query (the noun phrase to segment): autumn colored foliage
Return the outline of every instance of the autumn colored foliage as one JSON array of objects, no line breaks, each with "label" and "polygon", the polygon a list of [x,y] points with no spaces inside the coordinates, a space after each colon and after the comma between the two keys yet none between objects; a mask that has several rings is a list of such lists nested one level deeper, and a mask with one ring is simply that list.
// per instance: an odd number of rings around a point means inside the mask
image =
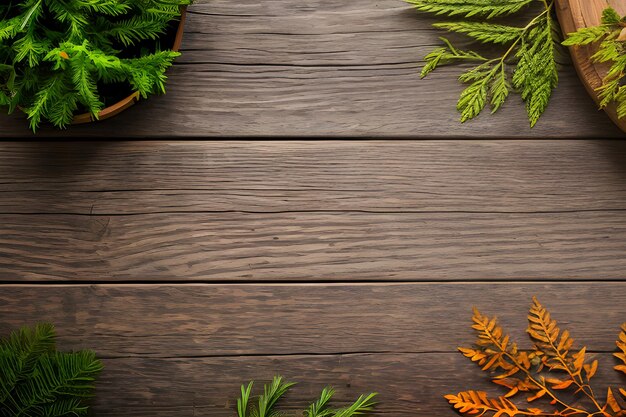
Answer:
[{"label": "autumn colored foliage", "polygon": [[[480,366],[483,371],[490,372],[492,382],[508,389],[505,395],[490,398],[486,392],[470,390],[444,396],[460,415],[476,417],[484,416],[497,417],[529,416],[552,417],[626,417],[626,409],[621,405],[626,399],[626,389],[620,388],[614,390],[608,387],[605,401],[599,401],[590,383],[598,368],[598,361],[586,359],[586,348],[572,350],[574,341],[567,330],[562,331],[544,306],[534,297],[529,311],[527,332],[534,345],[531,350],[520,350],[498,324],[496,318],[489,318],[474,308],[472,328],[477,332],[477,340],[473,348],[458,348],[462,354]],[[626,374],[626,323],[623,323],[617,343],[619,351],[613,355],[621,362],[615,369]],[[520,407],[513,400],[525,395],[528,407]]]}]

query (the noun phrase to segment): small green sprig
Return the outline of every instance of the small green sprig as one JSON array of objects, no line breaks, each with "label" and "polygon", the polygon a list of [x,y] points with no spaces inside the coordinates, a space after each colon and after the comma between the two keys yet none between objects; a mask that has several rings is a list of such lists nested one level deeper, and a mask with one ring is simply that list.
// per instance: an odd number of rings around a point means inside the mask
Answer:
[{"label": "small green sprig", "polygon": [[570,33],[563,44],[567,46],[580,46],[592,44],[598,44],[598,50],[592,57],[592,62],[603,63],[610,63],[610,68],[603,80],[603,85],[598,89],[601,108],[605,108],[612,103],[616,103],[617,114],[620,119],[626,117],[626,87],[624,83],[626,79],[626,17],[621,17],[613,8],[607,8],[603,13],[601,26],[583,28],[574,33]]},{"label": "small green sprig", "polygon": [[[284,382],[282,376],[275,376],[271,383],[264,385],[263,394],[259,395],[257,401],[256,405],[251,402],[251,394],[254,383],[252,381],[245,385],[241,385],[241,395],[237,402],[237,407],[238,417],[278,417],[283,415],[276,408],[277,401],[296,383]],[[335,392],[332,388],[326,387],[321,392],[319,398],[308,407],[303,414],[307,417],[353,417],[365,414],[373,410],[376,403],[373,400],[377,394],[373,393],[366,395],[362,395],[350,405],[344,408],[334,409],[329,407],[329,403]]]},{"label": "small green sprig", "polygon": [[[421,72],[422,79],[440,66],[464,62],[477,64],[459,76],[459,81],[467,85],[456,106],[461,115],[461,123],[477,117],[489,105],[493,113],[499,110],[513,91],[520,94],[525,103],[531,127],[535,126],[547,107],[553,91],[558,86],[557,48],[560,41],[557,24],[553,16],[554,0],[501,0],[496,2],[492,0],[405,0],[420,11],[453,17],[474,18],[454,22],[436,23],[434,27],[465,35],[476,42],[501,47],[503,51],[501,55],[491,58],[470,50],[463,51],[456,48],[446,38],[441,38],[444,45],[425,55],[425,64]],[[533,4],[539,11],[525,26],[520,27],[494,23],[490,20],[497,17],[510,16]]]}]

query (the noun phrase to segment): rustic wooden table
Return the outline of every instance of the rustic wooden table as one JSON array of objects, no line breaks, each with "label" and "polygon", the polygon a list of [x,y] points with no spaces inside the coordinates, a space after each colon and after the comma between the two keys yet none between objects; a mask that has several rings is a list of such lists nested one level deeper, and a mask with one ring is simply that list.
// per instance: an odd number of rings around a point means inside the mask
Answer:
[{"label": "rustic wooden table", "polygon": [[[562,140],[621,136],[580,87],[571,67],[564,67],[560,89],[544,120],[531,132],[521,107],[511,102],[500,115],[459,126],[452,106],[460,88],[446,70],[427,81],[419,81],[415,71],[422,55],[438,34],[428,28],[428,22],[398,1],[275,0],[203,1],[191,8],[183,60],[172,70],[169,95],[144,102],[113,120],[60,133],[65,136],[159,137],[178,140],[121,142],[0,142],[0,333],[43,319],[57,324],[62,349],[95,348],[106,363],[96,398],[96,415],[152,417],[233,416],[239,384],[250,379],[267,379],[278,373],[301,382],[289,397],[288,409],[301,409],[327,382],[336,386],[341,402],[367,391],[379,391],[381,416],[455,416],[441,395],[467,388],[488,387],[475,367],[455,351],[456,346],[472,342],[469,320],[473,304],[500,317],[516,339],[524,340],[525,314],[532,295],[537,295],[601,361],[600,383],[615,382],[610,354],[620,324],[626,319],[626,144],[616,140]],[[286,137],[290,141],[183,141],[185,137]],[[1,135],[30,137],[22,121],[2,119]],[[303,141],[303,137],[350,138],[355,140]]]}]

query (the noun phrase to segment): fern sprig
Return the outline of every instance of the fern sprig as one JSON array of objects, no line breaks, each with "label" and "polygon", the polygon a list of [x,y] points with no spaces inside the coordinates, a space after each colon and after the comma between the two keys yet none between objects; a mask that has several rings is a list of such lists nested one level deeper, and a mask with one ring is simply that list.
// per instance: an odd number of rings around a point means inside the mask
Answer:
[{"label": "fern sprig", "polygon": [[[486,316],[474,309],[472,328],[478,333],[474,347],[459,349],[461,353],[490,373],[491,381],[509,390],[505,394],[494,398],[481,391],[470,390],[444,396],[460,414],[470,417],[475,415],[492,417],[513,416],[562,417],[586,416],[623,417],[626,413],[616,399],[612,389],[608,388],[607,400],[602,403],[596,397],[590,383],[598,368],[598,360],[588,361],[585,347],[572,352],[574,341],[567,330],[561,330],[546,308],[534,297],[529,311],[527,332],[535,347],[530,350],[520,350],[499,325],[497,319]],[[514,402],[521,394],[529,404],[541,398],[546,398],[557,408],[548,410],[534,405],[524,408]],[[617,345],[621,352],[614,355],[626,364],[626,322],[622,327]],[[585,395],[590,403],[582,403],[575,397]],[[618,365],[615,370],[626,372],[626,366]],[[626,398],[626,390],[619,388],[618,392]]]},{"label": "fern sprig", "polygon": [[488,20],[495,17],[517,13],[523,8],[532,4],[541,4],[540,12],[524,26],[520,27],[493,23],[489,21],[464,21],[435,23],[434,27],[465,35],[476,42],[506,47],[501,55],[494,58],[486,58],[474,51],[459,51],[448,40],[444,40],[444,46],[436,49],[425,57],[426,63],[422,70],[422,78],[440,66],[465,61],[476,61],[480,63],[460,76],[459,81],[469,84],[461,94],[457,107],[461,117],[461,122],[465,122],[478,116],[489,103],[493,114],[499,110],[513,91],[519,93],[525,102],[530,124],[533,128],[546,109],[553,91],[558,86],[558,75],[556,59],[556,47],[560,41],[553,15],[553,0],[530,0],[526,1],[510,0],[495,1],[491,0],[406,0],[421,11],[434,13],[438,15],[476,17]]},{"label": "fern sprig", "polygon": [[489,19],[501,16],[513,14],[521,10],[535,0],[502,0],[498,1],[488,0],[406,0],[412,4],[420,11],[432,13],[437,15],[458,16],[470,17],[479,16]]},{"label": "fern sprig", "polygon": [[598,63],[607,63],[611,66],[603,80],[603,84],[598,90],[601,108],[605,108],[612,103],[615,103],[618,117],[622,118],[626,117],[626,87],[624,83],[626,79],[626,17],[622,18],[613,8],[607,8],[603,13],[601,25],[594,27],[583,28],[574,33],[570,33],[563,44],[567,46],[583,46],[593,44],[597,44],[597,50],[591,59]]}]

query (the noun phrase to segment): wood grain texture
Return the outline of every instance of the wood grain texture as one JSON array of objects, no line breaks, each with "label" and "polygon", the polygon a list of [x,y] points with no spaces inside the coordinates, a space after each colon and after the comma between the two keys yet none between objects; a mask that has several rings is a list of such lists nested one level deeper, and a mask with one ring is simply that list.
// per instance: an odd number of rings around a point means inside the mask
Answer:
[{"label": "wood grain texture", "polygon": [[0,215],[0,280],[72,280],[81,281],[114,280],[289,281],[344,280],[573,279],[624,279],[626,272],[626,211],[600,211],[593,212],[524,214],[421,213],[286,213],[252,214],[245,213],[167,214],[135,216]]},{"label": "wood grain texture", "polygon": [[94,214],[101,215],[218,212],[352,211],[397,213],[423,212],[521,213],[626,210],[626,145],[616,141],[343,141],[257,142],[251,141],[58,143],[0,142],[0,213]]},{"label": "wood grain texture", "polygon": [[61,349],[95,348],[104,358],[145,357],[175,358],[185,357],[284,355],[304,354],[309,355],[361,353],[403,353],[455,352],[458,344],[471,344],[475,336],[470,328],[473,305],[489,316],[497,315],[503,326],[522,347],[530,347],[526,317],[532,296],[536,294],[562,326],[569,328],[577,342],[588,346],[593,352],[613,352],[620,326],[626,319],[622,301],[626,298],[626,282],[544,283],[498,283],[475,282],[471,283],[343,284],[300,284],[266,285],[251,284],[101,285],[3,285],[0,294],[0,335],[22,325],[48,321],[56,323]]},{"label": "wood grain texture", "polygon": [[[240,384],[253,379],[266,383],[274,374],[280,374],[289,380],[300,382],[286,397],[283,408],[292,415],[302,411],[319,393],[323,387],[331,383],[337,390],[336,400],[341,405],[357,398],[360,394],[375,391],[381,392],[376,415],[407,417],[457,416],[442,395],[468,389],[485,390],[493,395],[501,395],[506,392],[487,382],[486,375],[459,353],[379,354],[265,356],[216,358],[189,358],[169,359],[133,358],[104,360],[105,370],[98,387],[94,411],[98,416],[171,417],[231,417],[236,415],[236,399]],[[616,362],[610,354],[590,354],[589,358],[597,358],[600,364],[593,384],[603,393],[607,385],[626,386],[626,378],[611,369]]]},{"label": "wood grain texture", "polygon": [[[562,29],[565,34],[573,33],[583,28],[600,25],[602,13],[607,7],[612,7],[622,16],[626,15],[626,4],[621,0],[557,0],[557,12]],[[570,47],[574,65],[587,91],[598,105],[603,101],[599,98],[598,90],[603,84],[603,80],[607,75],[610,65],[593,63],[592,58],[598,50],[596,45]],[[609,116],[622,130],[626,131],[626,120],[618,118],[617,107],[614,103],[605,108]]]},{"label": "wood grain texture", "polygon": [[[191,6],[183,47],[183,56],[169,73],[168,95],[143,102],[116,118],[96,125],[80,126],[61,132],[46,128],[41,135],[71,137],[268,137],[360,137],[399,138],[432,137],[545,138],[618,137],[622,135],[586,94],[572,66],[564,64],[560,85],[544,118],[532,131],[520,99],[513,98],[497,116],[486,115],[471,123],[461,125],[454,106],[463,87],[455,81],[460,68],[443,69],[426,80],[418,80],[423,56],[437,44],[442,33],[431,28],[432,18],[418,14],[400,0],[365,0],[357,2],[338,2],[334,0],[271,0],[259,1],[202,0]],[[0,137],[32,137],[23,116],[0,116]]]},{"label": "wood grain texture", "polygon": [[626,282],[612,283],[518,283],[323,285],[49,285],[45,287],[28,285],[4,285],[0,294],[0,335],[23,323],[50,319],[57,324],[62,349],[96,348],[104,359],[105,369],[98,386],[95,411],[98,416],[232,416],[238,385],[251,379],[265,380],[278,373],[301,384],[288,396],[287,410],[301,409],[327,384],[332,383],[338,390],[337,400],[341,403],[369,391],[381,391],[379,414],[399,416],[455,416],[441,395],[470,388],[501,392],[487,384],[485,374],[455,351],[456,345],[469,345],[473,339],[469,321],[471,306],[476,303],[486,314],[497,314],[505,327],[526,347],[530,346],[524,331],[530,294],[538,294],[562,326],[571,329],[578,344],[586,344],[601,363],[596,385],[624,384],[626,380],[610,369],[615,362],[611,355],[619,326],[626,316],[621,304],[626,294]]}]

